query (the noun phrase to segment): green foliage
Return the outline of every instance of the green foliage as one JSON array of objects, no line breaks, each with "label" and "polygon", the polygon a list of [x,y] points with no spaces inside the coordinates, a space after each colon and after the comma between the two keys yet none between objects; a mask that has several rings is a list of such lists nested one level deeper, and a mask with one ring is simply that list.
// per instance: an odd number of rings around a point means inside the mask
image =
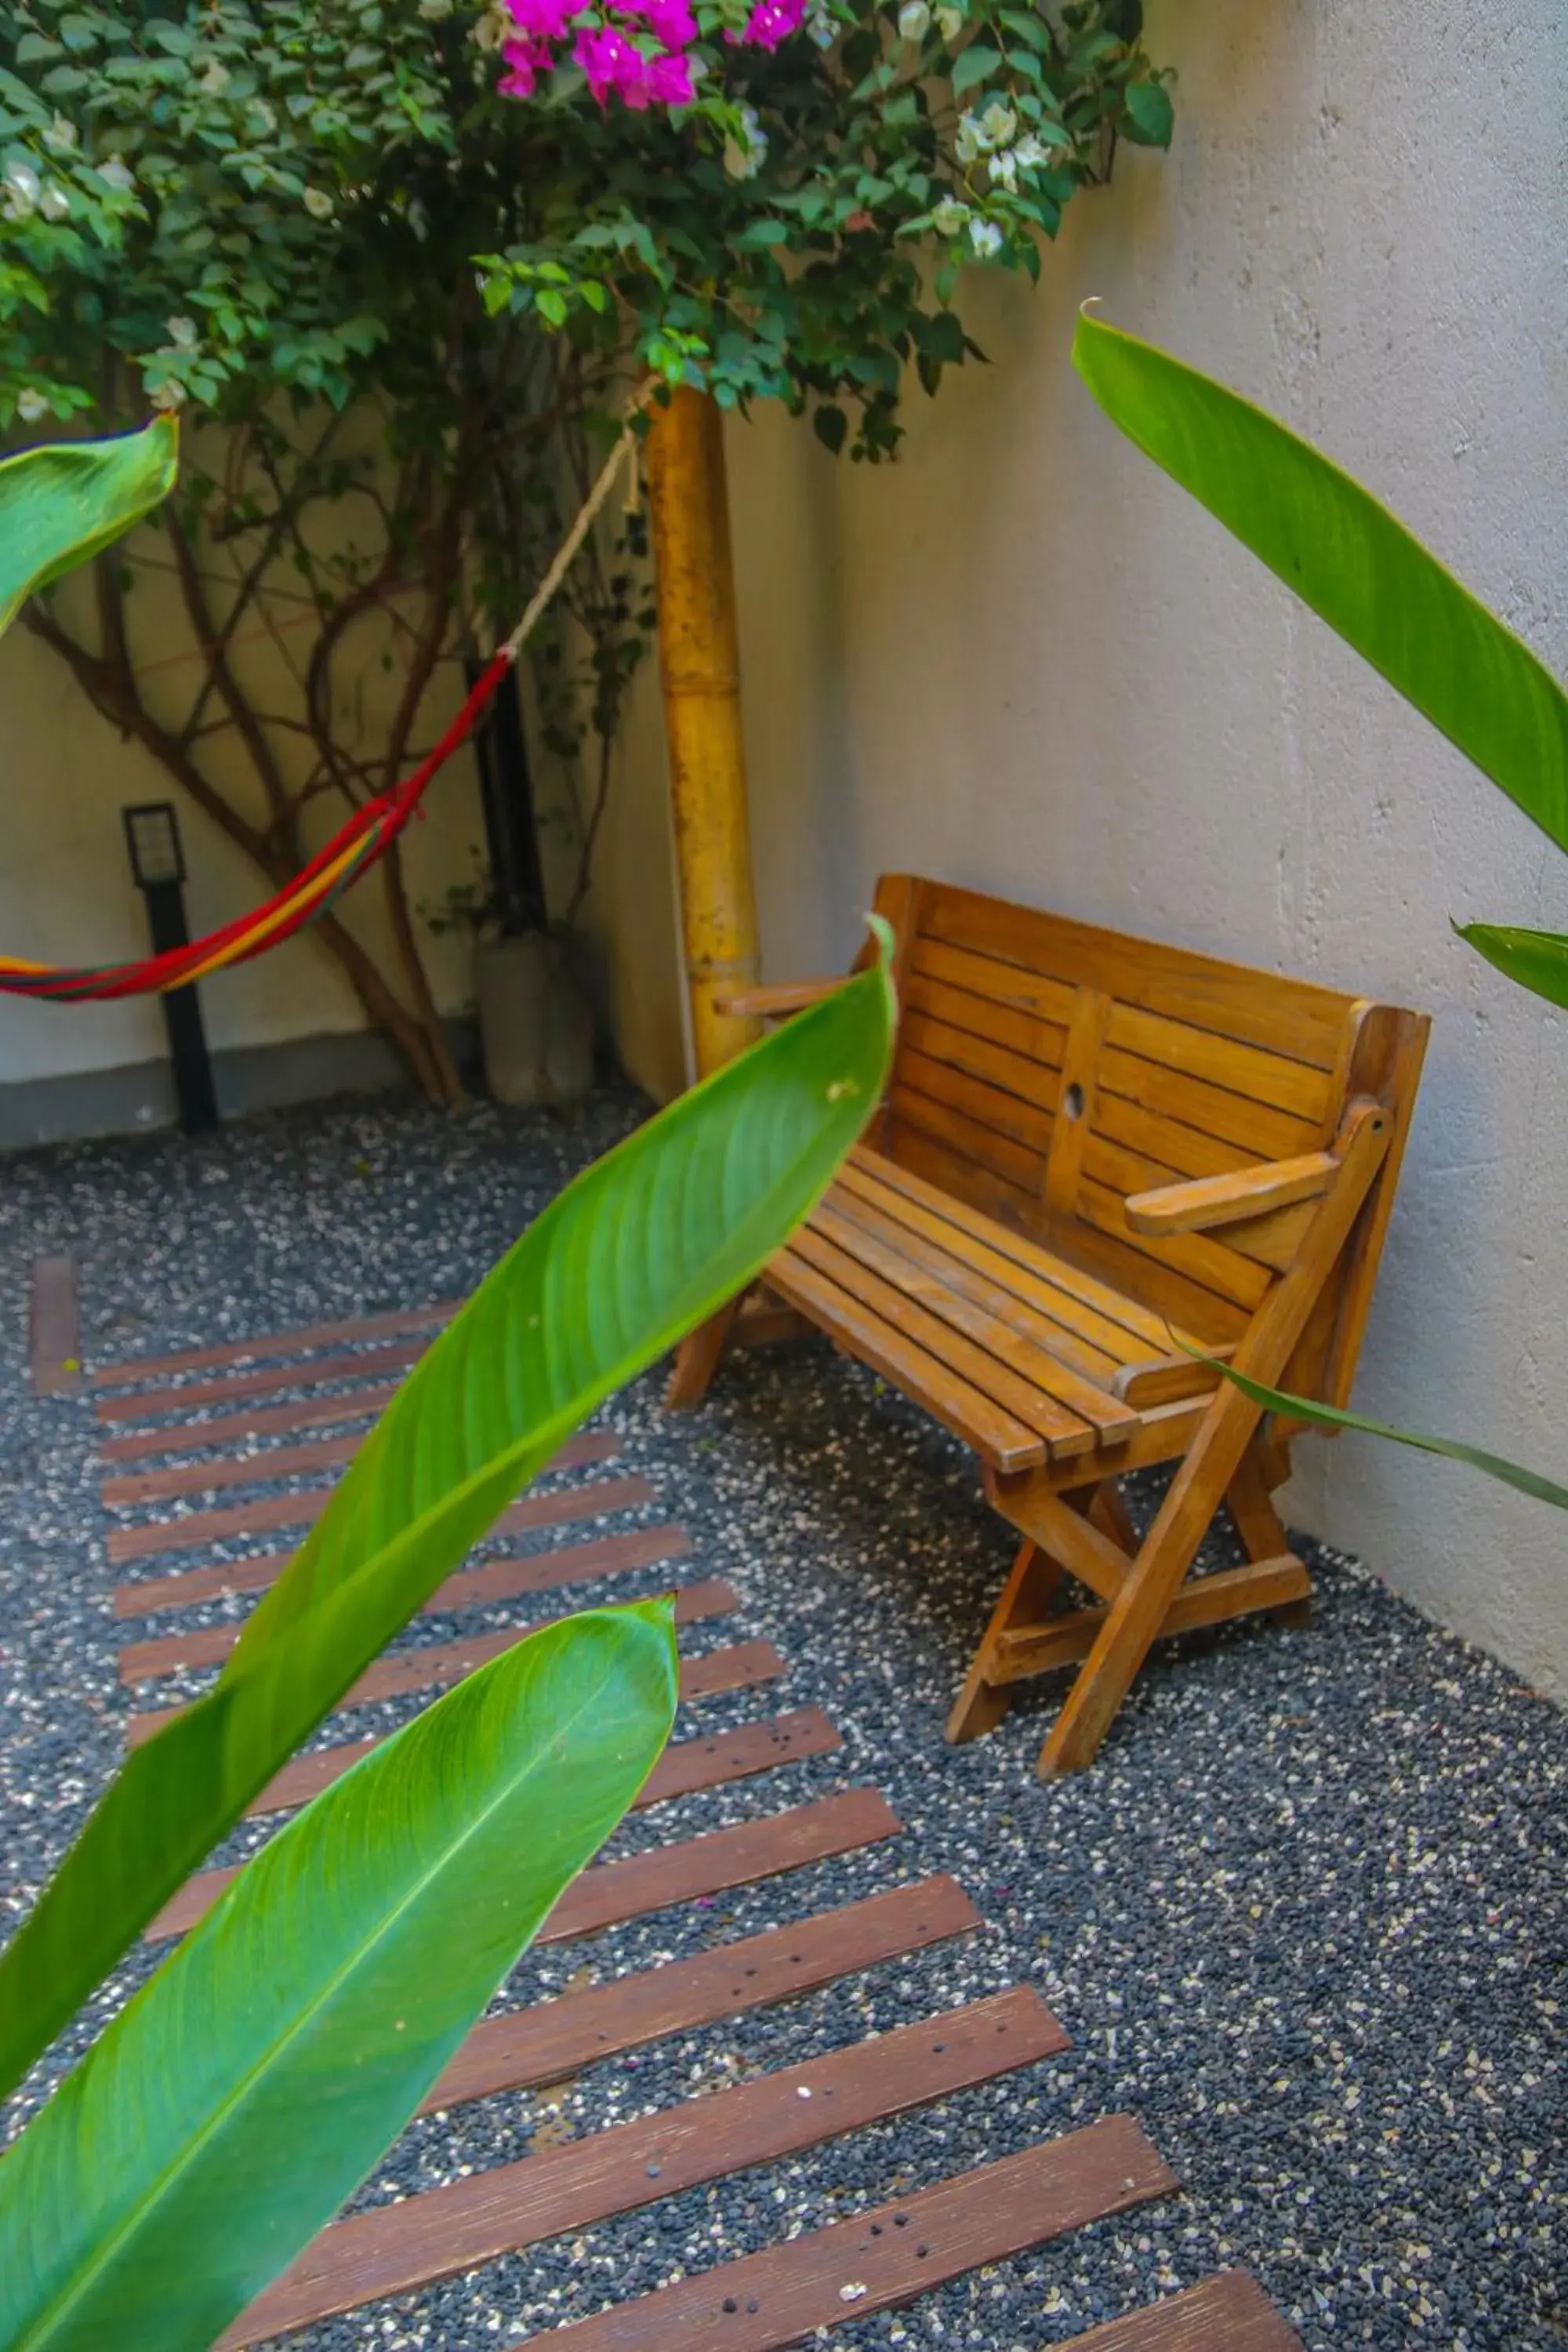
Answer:
[{"label": "green foliage", "polygon": [[465,1681],[385,1742],[274,1836],[93,2048],[0,2166],[0,2344],[34,2352],[202,2352],[328,2220],[410,2117],[554,1903],[634,1799],[668,1734],[678,1691],[671,1602],[589,1612],[542,1632]]},{"label": "green foliage", "polygon": [[[1267,414],[1168,354],[1085,314],[1075,336],[1073,362],[1104,412],[1150,457],[1193,495],[1501,788],[1560,847],[1568,848],[1568,696],[1531,651],[1447,572],[1413,534],[1349,476]],[[1266,1409],[1325,1427],[1356,1429],[1465,1463],[1536,1499],[1568,1508],[1568,1491],[1527,1468],[1460,1442],[1413,1433],[1258,1383],[1220,1364],[1224,1376]],[[1568,1004],[1568,936],[1474,923],[1459,933],[1517,983],[1557,1004]]]},{"label": "green foliage", "polygon": [[583,1418],[758,1272],[820,1195],[877,1103],[889,1055],[894,1006],[885,968],[879,964],[689,1093],[574,1181],[540,1216],[431,1347],[368,1437],[302,1549],[251,1616],[216,1687],[132,1754],[0,1961],[0,2091],[12,2086],[123,1950],[287,1759]]},{"label": "green foliage", "polygon": [[50,444],[0,461],[0,634],[5,630],[28,595],[41,590],[117,540],[159,503],[173,488],[178,462],[177,431],[172,419],[163,417],[138,433],[101,442]]},{"label": "green foliage", "polygon": [[515,110],[529,123],[531,186],[546,197],[511,238],[485,256],[487,303],[530,313],[601,352],[632,333],[637,360],[670,380],[702,383],[726,406],[769,395],[817,414],[817,435],[830,448],[879,457],[896,444],[899,392],[910,363],[930,393],[947,366],[976,353],[951,308],[966,263],[1038,274],[1040,236],[1053,237],[1074,191],[1102,177],[1115,136],[1163,146],[1172,131],[1168,89],[1111,0],[1079,0],[1060,10],[993,4],[868,8],[824,0],[807,21],[815,35],[788,40],[774,53],[723,44],[724,0],[699,0],[699,49],[716,94],[687,116],[601,111],[585,98],[580,75],[559,70],[541,97]]},{"label": "green foliage", "polygon": [[[721,400],[848,401],[862,454],[891,446],[900,375],[913,360],[930,389],[963,346],[938,356],[925,339],[952,301],[964,261],[1038,271],[1037,236],[1051,236],[1074,189],[1102,175],[1115,137],[1163,145],[1170,136],[1170,98],[1121,0],[1076,0],[1050,12],[994,1],[881,7],[820,0],[805,34],[771,53],[723,38],[746,15],[738,0],[700,0],[702,100],[677,115],[598,107],[573,66],[525,105],[495,94],[495,55],[476,43],[473,10],[414,0],[0,0],[0,168],[24,173],[0,222],[0,254],[20,277],[0,304],[0,423],[43,402],[63,414],[98,398],[106,351],[132,365],[147,393],[249,418],[279,391],[342,403],[371,388],[390,392],[409,429],[433,443],[451,429],[463,390],[458,348],[489,352],[472,257],[487,255],[485,302],[566,337],[602,371],[630,338],[633,364],[708,383]],[[922,286],[920,247],[938,247],[935,309]]]}]

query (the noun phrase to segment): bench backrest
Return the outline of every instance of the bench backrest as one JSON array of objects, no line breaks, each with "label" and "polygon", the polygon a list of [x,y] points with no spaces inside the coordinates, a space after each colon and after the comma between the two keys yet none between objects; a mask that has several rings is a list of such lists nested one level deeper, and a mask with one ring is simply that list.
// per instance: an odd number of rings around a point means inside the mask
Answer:
[{"label": "bench backrest", "polygon": [[1394,1138],[1383,1171],[1294,1361],[1287,1386],[1337,1401],[1348,1394],[1426,1043],[1425,1016],[916,877],[883,877],[876,902],[896,930],[901,1021],[896,1060],[878,1136],[879,1147],[944,1189],[1060,1250],[1200,1339],[1215,1344],[1237,1339],[1288,1261],[1310,1203],[1237,1239],[1232,1232],[1151,1237],[1131,1231],[1123,1212],[1127,1196],[1180,1181],[1321,1150],[1331,1143],[1352,1097],[1373,1097],[1394,1113]]}]

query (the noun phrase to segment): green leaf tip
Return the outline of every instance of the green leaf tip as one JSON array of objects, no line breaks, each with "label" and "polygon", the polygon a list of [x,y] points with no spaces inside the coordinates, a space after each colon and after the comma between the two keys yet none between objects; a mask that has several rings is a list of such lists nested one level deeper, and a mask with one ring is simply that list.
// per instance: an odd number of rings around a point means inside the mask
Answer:
[{"label": "green leaf tip", "polygon": [[0,460],[0,633],[7,626],[27,598],[88,561],[129,530],[169,494],[177,474],[179,442],[177,421],[164,414],[135,432],[98,441],[46,443]]}]

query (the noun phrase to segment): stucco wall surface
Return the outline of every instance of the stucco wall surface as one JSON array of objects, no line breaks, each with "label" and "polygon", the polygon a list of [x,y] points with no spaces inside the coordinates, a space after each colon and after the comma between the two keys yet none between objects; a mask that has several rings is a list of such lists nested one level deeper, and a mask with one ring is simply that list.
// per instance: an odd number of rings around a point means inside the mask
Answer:
[{"label": "stucco wall surface", "polygon": [[[1562,1017],[1511,988],[1451,936],[1450,915],[1568,925],[1568,862],[1101,419],[1067,364],[1077,304],[1095,293],[1111,320],[1173,348],[1286,416],[1373,486],[1561,674],[1568,672],[1564,420],[1568,414],[1568,50],[1560,0],[1152,0],[1149,40],[1179,71],[1177,142],[1166,160],[1122,151],[1110,190],[1079,201],[1038,291],[994,280],[969,294],[973,326],[992,362],[910,401],[906,451],[891,469],[837,468],[782,415],[733,431],[731,455],[754,830],[767,976],[841,966],[877,870],[903,866],[1429,1009],[1437,1016],[1422,1103],[1357,1392],[1362,1407],[1568,1472],[1568,1037]],[[1358,1551],[1399,1591],[1558,1693],[1568,1692],[1568,1528],[1562,1517],[1456,1468],[1352,1438],[1302,1444],[1294,1518]]]}]

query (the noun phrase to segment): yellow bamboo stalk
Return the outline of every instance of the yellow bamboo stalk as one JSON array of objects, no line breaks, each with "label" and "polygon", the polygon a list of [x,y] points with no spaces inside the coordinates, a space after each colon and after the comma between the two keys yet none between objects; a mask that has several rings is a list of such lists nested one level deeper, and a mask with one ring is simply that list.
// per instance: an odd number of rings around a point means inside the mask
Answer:
[{"label": "yellow bamboo stalk", "polygon": [[714,996],[758,979],[758,946],[741,715],[737,628],[721,415],[711,397],[684,386],[652,409],[646,457],[650,517],[658,578],[659,648],[686,969],[698,1076],[707,1076],[758,1035],[761,1024],[717,1012]]}]

